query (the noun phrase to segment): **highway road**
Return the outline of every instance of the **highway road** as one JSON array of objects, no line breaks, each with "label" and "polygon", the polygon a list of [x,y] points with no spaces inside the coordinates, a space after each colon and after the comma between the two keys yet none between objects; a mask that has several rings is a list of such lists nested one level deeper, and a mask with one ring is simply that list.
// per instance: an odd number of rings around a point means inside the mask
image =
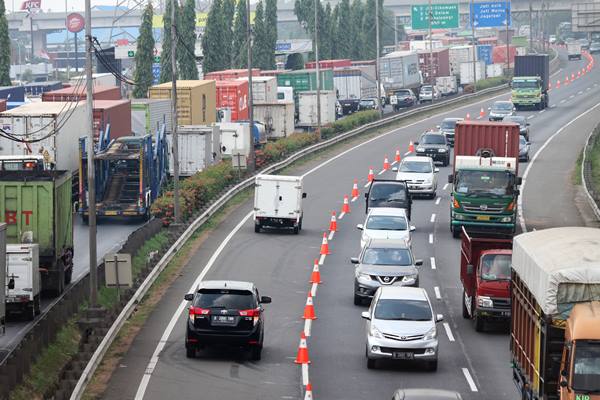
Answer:
[{"label": "highway road", "polygon": [[[380,171],[385,154],[392,157],[396,148],[405,152],[410,140],[416,140],[421,132],[439,123],[445,117],[477,116],[482,107],[486,110],[493,100],[509,98],[507,93],[493,99],[454,109],[397,129],[359,145],[348,145],[336,155],[326,155],[293,169],[289,174],[304,175],[308,197],[305,203],[304,229],[299,236],[279,232],[255,234],[250,216],[252,205],[250,201],[242,205],[215,231],[195,254],[180,276],[168,290],[114,373],[104,399],[164,399],[176,395],[180,399],[297,399],[303,396],[300,368],[293,363],[304,322],[301,317],[308,290],[310,273],[332,210],[339,212],[344,194],[350,194],[353,179],[358,179],[362,190],[370,165]],[[364,323],[359,314],[367,308],[352,305],[353,271],[348,259],[359,252],[359,233],[354,226],[364,220],[364,199],[351,203],[351,212],[338,222],[339,231],[330,244],[331,253],[321,268],[322,282],[314,299],[317,318],[307,343],[311,360],[310,379],[316,399],[389,399],[395,389],[401,387],[431,387],[457,390],[467,399],[516,399],[518,394],[512,383],[507,328],[500,326],[480,334],[461,315],[461,287],[458,274],[459,242],[452,238],[449,229],[449,189],[444,183],[451,168],[440,168],[438,198],[434,200],[414,200],[412,223],[418,228],[413,237],[414,254],[425,261],[420,271],[420,282],[433,300],[435,311],[444,315],[444,324],[439,326],[440,358],[438,372],[425,372],[417,365],[383,364],[376,370],[368,370],[364,354],[365,338]],[[551,108],[544,111],[523,111],[531,123],[531,154],[537,154],[530,163],[520,165],[520,171],[526,179],[522,189],[522,223],[528,229],[582,224],[571,180],[574,163],[589,132],[598,122],[600,70],[596,68],[568,85],[551,91]],[[205,351],[196,359],[186,359],[184,345],[185,326],[187,317],[183,295],[201,278],[255,281],[262,295],[273,296],[273,303],[265,306],[267,320],[264,352],[261,362],[252,362],[238,352]],[[584,67],[585,61],[565,62],[553,82]],[[381,177],[393,177],[392,173],[383,173]]]}]

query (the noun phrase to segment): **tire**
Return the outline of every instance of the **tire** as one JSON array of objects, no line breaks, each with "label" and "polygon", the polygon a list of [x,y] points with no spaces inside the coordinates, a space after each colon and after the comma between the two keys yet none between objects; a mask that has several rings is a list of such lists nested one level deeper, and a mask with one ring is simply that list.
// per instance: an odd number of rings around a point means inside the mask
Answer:
[{"label": "tire", "polygon": [[255,233],[260,233],[261,229],[261,228],[260,224],[255,224],[255,229],[254,227]]},{"label": "tire", "polygon": [[453,238],[460,238],[460,230],[457,229],[452,226],[451,225],[451,230]]},{"label": "tire", "polygon": [[41,314],[40,299],[40,295],[38,295],[34,297],[34,311],[35,315],[39,315]]},{"label": "tire", "polygon": [[34,300],[29,304],[26,306],[25,307],[25,311],[24,315],[26,320],[28,321],[32,321],[34,320],[36,315],[35,310]]},{"label": "tire", "polygon": [[82,219],[82,223],[85,225],[89,225],[89,217],[84,215],[81,216]]},{"label": "tire", "polygon": [[475,316],[474,319],[475,330],[478,332],[482,332],[484,329],[484,321],[480,318],[477,316]]},{"label": "tire", "polygon": [[252,346],[250,350],[250,356],[251,360],[256,361],[260,361],[262,356],[262,346]]},{"label": "tire", "polygon": [[431,361],[427,362],[427,363],[426,367],[428,371],[432,371],[433,372],[437,371],[438,365],[438,360],[436,359],[435,361]]},{"label": "tire", "polygon": [[293,233],[297,235],[298,234],[299,234],[300,229],[299,224],[297,227],[296,225],[293,229]]},{"label": "tire", "polygon": [[72,279],[72,275],[73,267],[72,267],[65,271],[65,275],[64,279],[65,285],[66,286],[70,284]]},{"label": "tire", "polygon": [[354,305],[357,306],[362,305],[363,301],[363,300],[359,295],[358,297],[355,293],[354,298]]},{"label": "tire", "polygon": [[367,357],[367,368],[370,369],[376,369],[376,361],[378,360],[372,359],[371,359]]},{"label": "tire", "polygon": [[432,200],[436,198],[437,196],[437,194],[434,190],[434,192],[430,194],[430,199],[432,199]]},{"label": "tire", "polygon": [[190,348],[186,347],[186,357],[189,358],[195,358],[196,356],[196,349],[194,348]]},{"label": "tire", "polygon": [[303,216],[301,216],[299,222],[298,226],[300,231],[301,229],[302,231],[303,220]]},{"label": "tire", "polygon": [[469,314],[465,300],[465,294],[463,290],[462,303],[462,317],[465,319],[470,319],[470,314]]}]

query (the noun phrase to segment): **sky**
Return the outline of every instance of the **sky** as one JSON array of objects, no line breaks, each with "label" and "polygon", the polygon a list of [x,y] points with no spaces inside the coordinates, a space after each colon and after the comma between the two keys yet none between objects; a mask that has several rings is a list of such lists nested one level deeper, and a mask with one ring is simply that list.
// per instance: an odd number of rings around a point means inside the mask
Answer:
[{"label": "sky", "polygon": [[[68,11],[84,11],[84,0],[42,0],[41,7],[44,11],[52,10],[53,11],[65,11],[65,2],[66,2]],[[12,10],[14,6],[18,11],[20,8],[23,0],[5,0],[5,2],[7,9]],[[113,6],[116,5],[118,0],[91,0],[92,6],[97,5],[109,5]],[[120,2],[127,6],[127,0],[121,0]]]}]

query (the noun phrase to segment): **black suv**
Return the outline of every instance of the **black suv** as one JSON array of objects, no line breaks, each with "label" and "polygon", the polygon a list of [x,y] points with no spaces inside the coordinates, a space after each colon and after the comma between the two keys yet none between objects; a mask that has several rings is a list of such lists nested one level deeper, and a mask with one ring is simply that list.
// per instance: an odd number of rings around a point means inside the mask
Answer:
[{"label": "black suv", "polygon": [[211,345],[225,345],[250,349],[252,360],[260,360],[263,345],[264,331],[264,320],[262,304],[271,303],[271,298],[266,296],[260,297],[257,289],[253,283],[236,281],[205,281],[200,283],[195,293],[184,295],[185,300],[190,301],[189,314],[185,342],[187,358],[194,358],[198,349]]},{"label": "black suv", "polygon": [[369,209],[375,207],[384,207],[403,208],[406,210],[406,214],[409,220],[411,219],[412,199],[406,182],[394,180],[373,180],[369,187],[369,191],[365,193],[366,205],[366,213],[368,213]]},{"label": "black suv", "polygon": [[443,166],[448,166],[450,162],[450,147],[444,134],[440,132],[427,132],[422,134],[419,141],[414,143],[416,147],[416,156],[428,156],[432,158],[434,162],[441,162]]}]

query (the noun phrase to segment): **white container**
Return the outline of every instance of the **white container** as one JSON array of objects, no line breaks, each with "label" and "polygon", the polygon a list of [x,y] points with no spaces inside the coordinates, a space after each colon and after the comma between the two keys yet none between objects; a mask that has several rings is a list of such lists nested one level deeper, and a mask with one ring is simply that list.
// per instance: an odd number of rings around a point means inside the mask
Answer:
[{"label": "white container", "polygon": [[385,89],[387,96],[391,95],[394,90],[403,88],[412,89],[419,87],[421,83],[421,77],[419,69],[419,61],[417,53],[406,51],[400,51],[391,53],[380,59],[381,81]]},{"label": "white container", "polygon": [[490,64],[486,66],[486,76],[489,78],[502,76],[503,74],[504,64]]},{"label": "white container", "polygon": [[167,132],[171,132],[171,107],[170,100],[166,99],[133,99],[131,103],[131,115],[132,121],[131,126],[133,134],[137,136],[142,136],[149,133],[154,135],[161,125],[165,124]]},{"label": "white container", "polygon": [[[473,74],[473,62],[468,62],[460,64],[460,83],[461,85],[474,83]],[[477,81],[482,80],[486,78],[486,66],[484,61],[477,61],[475,64],[476,73]]]},{"label": "white container", "polygon": [[40,102],[26,104],[8,111],[0,113],[0,126],[3,130],[21,138],[32,140],[42,139],[41,141],[26,144],[0,137],[0,155],[42,155],[49,169],[67,170],[73,172],[77,171],[79,166],[79,138],[86,135],[86,113],[85,102]]},{"label": "white container", "polygon": [[[182,125],[178,127],[178,145],[179,175],[186,177],[191,176],[209,166],[219,162],[221,159],[221,153],[219,149],[220,143],[220,128],[215,126]],[[172,135],[167,135],[167,139],[169,143],[170,160],[169,165],[169,174],[173,177],[174,171],[174,159],[172,149]]]},{"label": "white container", "polygon": [[259,231],[261,226],[270,226],[295,227],[300,226],[303,213],[302,201],[304,197],[302,178],[297,176],[265,175],[257,175],[255,182],[254,213],[255,226]]},{"label": "white container", "polygon": [[225,122],[215,124],[220,128],[220,147],[221,155],[225,157],[231,158],[233,154],[240,154],[245,157],[248,157],[250,153],[251,135],[249,124]]},{"label": "white container", "polygon": [[293,88],[291,87],[277,87],[277,101],[292,102],[294,101],[294,97]]},{"label": "white container", "polygon": [[[428,40],[411,40],[409,43],[409,47],[410,51],[429,50],[430,46],[430,41]],[[432,40],[431,43],[431,47],[434,49],[438,49],[444,47],[442,42],[438,40]]]},{"label": "white container", "polygon": [[[252,92],[253,101],[256,106],[258,104],[273,103],[277,101],[277,94],[278,90],[277,83],[277,78],[270,76],[252,76]],[[248,81],[247,77],[237,79],[244,81]]]},{"label": "white container", "polygon": [[436,86],[442,95],[445,96],[457,93],[458,91],[457,78],[453,75],[449,76],[441,77],[436,77]]},{"label": "white container", "polygon": [[[110,73],[92,73],[93,86],[120,86],[121,81],[118,81],[114,75]],[[86,75],[81,75],[79,76],[75,76],[70,79],[69,83],[74,86],[78,85],[83,86],[86,80]]]},{"label": "white container", "polygon": [[265,129],[267,138],[279,138],[288,136],[294,132],[294,127],[295,107],[294,102],[282,102],[284,101],[268,104],[254,104],[254,119],[259,122],[265,125]]},{"label": "white container", "polygon": [[[317,95],[316,91],[305,91],[298,93],[299,111],[298,126],[312,127],[317,126]],[[336,118],[336,96],[334,91],[320,91],[321,124],[324,125],[335,122]]]},{"label": "white container", "polygon": [[375,78],[369,76],[360,69],[356,68],[346,68],[342,69],[335,69],[333,72],[334,87],[337,93],[338,100],[358,99],[365,98],[377,97],[377,84]]},{"label": "white container", "polygon": [[454,46],[449,49],[449,55],[450,73],[453,75],[460,75],[460,64],[467,62],[473,62],[473,46],[464,45],[462,46]]},{"label": "white container", "polygon": [[14,279],[14,288],[10,289],[6,288],[6,306],[9,312],[16,311],[24,314],[29,319],[34,319],[34,308],[39,308],[41,285],[39,266],[39,244],[12,244],[6,245],[6,276],[8,280]]},{"label": "white container", "polygon": [[6,306],[5,299],[8,281],[6,279],[6,253],[5,255],[6,247],[6,224],[2,223],[0,226],[0,336],[4,335],[5,331],[6,321],[5,317],[6,315]]}]

